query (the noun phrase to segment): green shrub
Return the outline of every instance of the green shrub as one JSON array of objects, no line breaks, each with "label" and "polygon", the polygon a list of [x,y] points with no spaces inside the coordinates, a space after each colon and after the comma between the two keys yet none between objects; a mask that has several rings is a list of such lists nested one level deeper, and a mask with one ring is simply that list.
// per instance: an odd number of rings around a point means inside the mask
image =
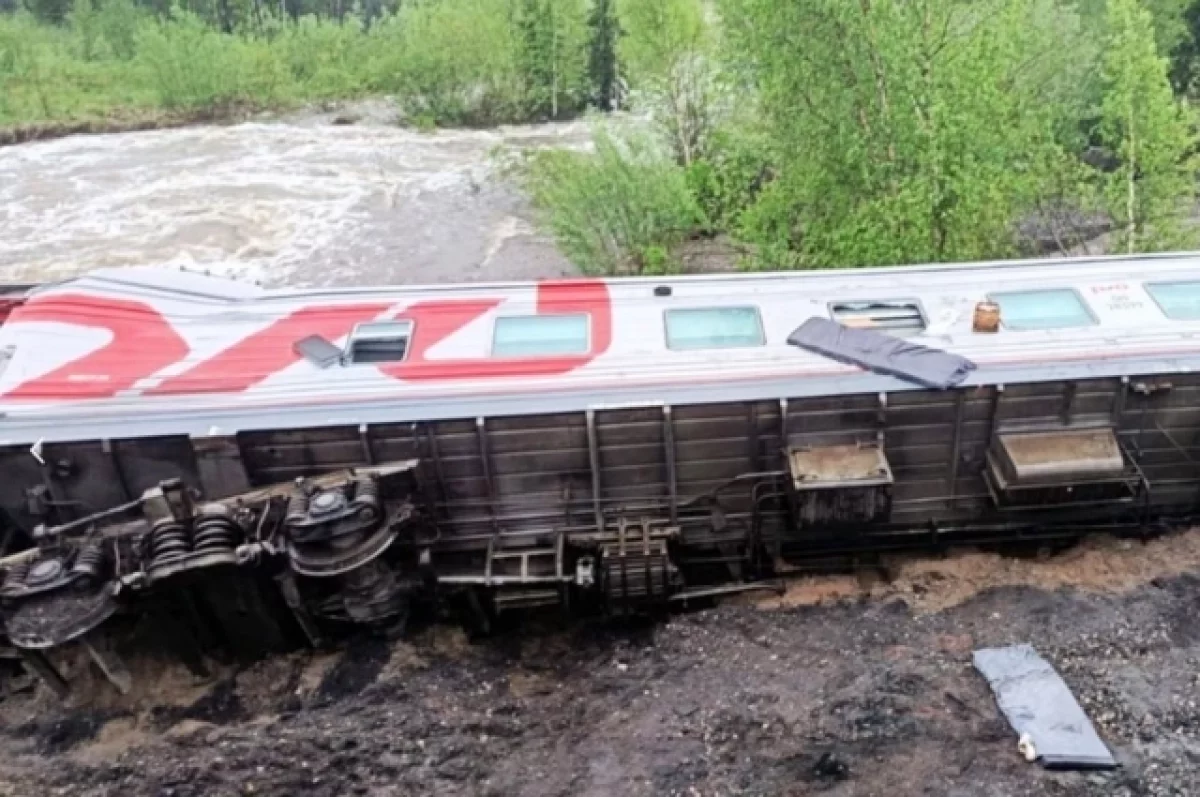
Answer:
[{"label": "green shrub", "polygon": [[75,35],[78,56],[85,61],[92,61],[97,59],[104,44],[102,37],[99,8],[94,0],[74,0],[70,10],[67,15],[67,21]]},{"label": "green shrub", "polygon": [[100,36],[112,57],[126,61],[133,59],[136,54],[137,37],[139,28],[148,18],[148,14],[134,5],[133,0],[105,0],[98,9],[96,22]]},{"label": "green shrub", "polygon": [[166,108],[189,108],[243,101],[250,101],[265,104],[281,100],[286,94],[290,81],[286,66],[265,39],[247,35],[237,36],[221,33],[206,25],[194,14],[179,11],[168,22],[143,24],[137,39],[137,60],[157,92],[158,101]]},{"label": "green shrub", "polygon": [[686,171],[688,185],[714,231],[736,228],[745,209],[752,204],[759,193],[773,178],[775,171],[768,141],[763,137],[746,131],[736,130],[721,130],[714,132],[708,155],[688,165]]},{"label": "green shrub", "polygon": [[701,212],[687,186],[684,171],[647,139],[628,135],[618,141],[604,131],[596,131],[594,154],[554,149],[532,154],[523,169],[524,182],[535,206],[560,247],[586,274],[664,273],[676,269],[671,253],[678,243],[704,226]]},{"label": "green shrub", "polygon": [[79,44],[72,30],[39,24],[26,14],[0,15],[0,125],[32,123],[57,120],[86,118],[104,114],[117,107],[140,107],[151,101],[139,86],[138,76],[126,64],[102,58],[91,62],[81,59]]},{"label": "green shrub", "polygon": [[524,96],[514,63],[514,47],[508,12],[508,0],[440,0],[436,2],[404,4],[396,15],[378,22],[370,31],[372,57],[366,66],[370,88],[395,94],[407,114],[413,117],[424,117],[438,124],[486,125],[519,119]]},{"label": "green shrub", "polygon": [[303,87],[304,96],[314,98],[332,98],[354,96],[365,90],[369,82],[363,64],[369,56],[369,40],[360,27],[352,24],[344,25],[332,20],[308,16],[282,27],[273,43],[279,50],[293,80]]}]

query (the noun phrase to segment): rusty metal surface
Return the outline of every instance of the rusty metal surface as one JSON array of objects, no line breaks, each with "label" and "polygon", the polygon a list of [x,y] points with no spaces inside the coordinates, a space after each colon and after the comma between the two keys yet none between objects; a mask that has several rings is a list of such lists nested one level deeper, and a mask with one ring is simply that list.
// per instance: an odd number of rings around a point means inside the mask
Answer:
[{"label": "rusty metal surface", "polygon": [[844,485],[861,486],[867,484],[891,483],[892,479],[891,469],[884,451],[876,446],[842,445],[833,445],[801,449],[793,449],[788,452],[789,465],[795,489],[804,490],[840,487]]},{"label": "rusty metal surface", "polygon": [[1080,480],[1121,476],[1126,467],[1115,436],[1111,429],[1091,429],[1017,434],[1001,434],[998,439],[998,449],[1006,476],[1016,483]]}]

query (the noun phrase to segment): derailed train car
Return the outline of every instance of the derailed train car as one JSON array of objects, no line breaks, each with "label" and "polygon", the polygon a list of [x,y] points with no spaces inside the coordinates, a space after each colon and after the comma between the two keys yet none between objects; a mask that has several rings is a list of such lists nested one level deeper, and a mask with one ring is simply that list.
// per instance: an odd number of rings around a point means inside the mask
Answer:
[{"label": "derailed train car", "polygon": [[[624,613],[762,584],[800,561],[950,544],[1068,539],[1096,530],[1140,530],[1190,519],[1200,488],[1200,256],[1175,255],[825,272],[337,290],[268,290],[173,270],[110,270],[34,291],[0,329],[0,493],[8,550],[0,599],[8,639],[57,689],[67,690],[44,650],[78,641],[119,687],[129,678],[102,633],[107,623],[158,618],[162,639],[198,670],[214,645],[255,655],[305,637],[313,645],[356,625],[398,627],[415,607],[452,607],[485,624],[497,611],[542,606]],[[908,371],[905,359],[950,358],[966,366],[942,385]],[[794,334],[812,318],[834,331],[822,354]],[[890,353],[855,348],[862,329]],[[999,318],[980,324],[981,303]]]}]

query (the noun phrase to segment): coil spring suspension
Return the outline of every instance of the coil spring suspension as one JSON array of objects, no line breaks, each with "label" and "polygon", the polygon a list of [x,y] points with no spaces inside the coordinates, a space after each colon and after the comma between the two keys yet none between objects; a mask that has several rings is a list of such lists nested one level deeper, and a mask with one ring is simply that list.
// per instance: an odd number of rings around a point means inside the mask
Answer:
[{"label": "coil spring suspension", "polygon": [[236,547],[239,529],[230,517],[223,515],[210,515],[201,517],[195,522],[194,539],[194,552],[199,553],[208,553],[231,550]]},{"label": "coil spring suspension", "polygon": [[168,518],[156,524],[153,528],[150,535],[150,560],[152,564],[176,559],[188,554],[190,550],[188,536],[184,525],[173,519]]},{"label": "coil spring suspension", "polygon": [[7,569],[3,581],[3,587],[18,587],[24,584],[27,575],[33,563],[33,559],[28,559],[16,563]]},{"label": "coil spring suspension", "polygon": [[304,489],[302,485],[297,485],[289,499],[286,512],[286,521],[291,522],[302,521],[307,518],[309,505],[309,495]]},{"label": "coil spring suspension", "polygon": [[94,579],[100,578],[104,570],[107,558],[107,552],[101,539],[94,539],[85,542],[77,552],[71,573]]},{"label": "coil spring suspension", "polygon": [[380,506],[380,492],[378,482],[372,478],[363,477],[355,479],[351,484],[354,490],[354,502],[361,507],[358,512],[365,517],[373,518],[378,515]]}]

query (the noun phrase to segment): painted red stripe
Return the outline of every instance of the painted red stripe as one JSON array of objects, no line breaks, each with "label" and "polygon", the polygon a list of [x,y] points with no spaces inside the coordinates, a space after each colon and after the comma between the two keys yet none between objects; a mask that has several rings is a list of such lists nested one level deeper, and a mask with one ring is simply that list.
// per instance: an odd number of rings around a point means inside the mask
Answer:
[{"label": "painted red stripe", "polygon": [[292,313],[269,326],[243,339],[211,358],[147,391],[148,395],[225,392],[238,392],[249,388],[270,376],[300,361],[302,357],[293,349],[296,342],[310,335],[319,335],[332,341],[349,334],[356,324],[376,318],[391,306],[391,302],[304,308]]},{"label": "painted red stripe", "polygon": [[106,398],[131,387],[139,380],[185,357],[190,348],[158,311],[143,302],[86,295],[63,293],[40,298],[35,297],[13,312],[7,324],[26,322],[53,322],[106,330],[113,336],[106,345],[34,379],[26,381],[6,393],[6,397],[24,399],[73,399]]},{"label": "painted red stripe", "polygon": [[584,354],[551,357],[479,358],[437,360],[426,359],[427,351],[451,334],[499,304],[499,300],[441,301],[419,302],[409,307],[399,318],[413,320],[415,324],[413,347],[406,362],[381,367],[381,371],[395,378],[412,381],[457,380],[561,375],[587,364],[611,347],[613,332],[611,299],[606,284],[593,280],[564,280],[539,283],[537,290],[537,314],[565,314],[588,313],[591,320],[590,350]]}]

